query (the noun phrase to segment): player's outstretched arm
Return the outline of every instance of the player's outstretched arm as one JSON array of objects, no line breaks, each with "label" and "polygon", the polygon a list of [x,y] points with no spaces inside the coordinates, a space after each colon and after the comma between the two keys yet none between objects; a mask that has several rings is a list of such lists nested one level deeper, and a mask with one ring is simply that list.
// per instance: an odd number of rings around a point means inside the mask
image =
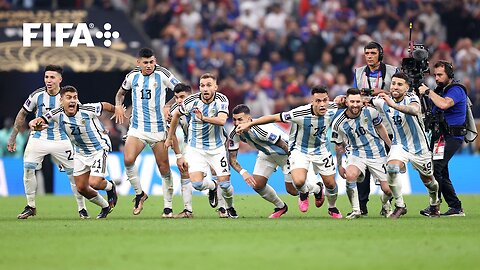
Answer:
[{"label": "player's outstretched arm", "polygon": [[236,128],[236,133],[239,134],[243,133],[246,130],[255,125],[259,125],[276,122],[281,122],[282,120],[280,114],[276,114],[272,115],[269,115],[263,116],[250,122],[239,124]]},{"label": "player's outstretched arm", "polygon": [[255,187],[256,183],[255,179],[244,169],[242,167],[239,163],[237,159],[237,156],[238,150],[229,150],[229,158],[230,166],[241,175],[245,182],[250,186]]},{"label": "player's outstretched arm", "polygon": [[177,166],[181,173],[188,173],[188,164],[182,154],[180,150],[180,149],[177,136],[174,133],[172,139],[173,143],[172,148],[174,151],[176,158],[176,160]]},{"label": "player's outstretched arm", "polygon": [[115,100],[115,108],[114,112],[115,122],[119,124],[123,124],[124,118],[127,118],[125,114],[123,103],[125,97],[126,91],[121,87],[120,87],[116,95]]},{"label": "player's outstretched arm", "polygon": [[223,111],[218,113],[218,115],[214,117],[210,117],[204,116],[200,110],[196,107],[195,109],[194,107],[194,112],[197,118],[204,122],[206,122],[215,125],[223,126],[225,125],[228,118],[228,114],[224,112]]},{"label": "player's outstretched arm", "polygon": [[13,129],[10,136],[7,144],[7,148],[9,152],[13,152],[16,151],[16,138],[20,129],[24,125],[26,116],[27,116],[28,112],[22,107],[17,114],[13,127]]},{"label": "player's outstretched arm", "polygon": [[375,126],[376,131],[377,133],[386,144],[390,147],[391,145],[391,141],[388,135],[388,133],[385,127],[381,122],[379,125]]},{"label": "player's outstretched arm", "polygon": [[335,143],[335,148],[338,170],[339,175],[343,178],[346,179],[346,173],[345,169],[342,165],[342,157],[345,152],[345,148],[343,143],[337,144],[339,143]]},{"label": "player's outstretched arm", "polygon": [[168,131],[166,140],[164,145],[166,149],[167,149],[172,146],[173,146],[173,137],[175,136],[175,132],[178,125],[180,116],[180,112],[178,110],[174,112],[172,118],[170,125],[170,127]]},{"label": "player's outstretched arm", "polygon": [[[101,102],[102,106],[102,111],[106,111],[108,112],[115,113],[116,110],[115,106],[110,103],[106,102]],[[125,112],[125,109],[122,105],[122,108]]]},{"label": "player's outstretched arm", "polygon": [[43,117],[39,117],[34,119],[29,122],[29,126],[32,131],[40,131],[46,128],[48,128],[48,124],[47,123]]}]

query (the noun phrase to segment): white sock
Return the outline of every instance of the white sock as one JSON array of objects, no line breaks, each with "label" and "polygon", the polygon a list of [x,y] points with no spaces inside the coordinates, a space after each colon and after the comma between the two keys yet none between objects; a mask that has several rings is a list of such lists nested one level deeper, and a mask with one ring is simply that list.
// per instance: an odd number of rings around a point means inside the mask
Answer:
[{"label": "white sock", "polygon": [[126,172],[127,178],[134,190],[136,195],[138,195],[142,194],[142,189],[141,184],[138,178],[136,169],[134,165],[130,165],[132,166],[126,166]]},{"label": "white sock", "polygon": [[320,186],[315,183],[307,182],[306,184],[308,188],[309,192],[314,193],[316,194],[320,192]]},{"label": "white sock", "polygon": [[381,194],[381,199],[382,205],[383,205],[389,201],[392,197],[392,195],[387,195],[384,193]]},{"label": "white sock", "polygon": [[215,184],[214,182],[210,180],[204,179],[203,181],[203,185],[204,189],[202,190],[206,189],[211,190],[215,189]]},{"label": "white sock", "polygon": [[192,207],[192,194],[193,188],[189,178],[185,179],[181,179],[181,184],[182,196],[184,204],[184,209],[188,210],[191,212],[193,212]]},{"label": "white sock", "polygon": [[226,208],[234,207],[233,206],[233,196],[234,190],[232,185],[231,184],[226,188],[221,187],[222,193],[222,195],[225,200]]},{"label": "white sock", "polygon": [[104,190],[107,191],[111,191],[113,187],[113,186],[112,182],[105,180],[107,183],[107,184]]},{"label": "white sock", "polygon": [[270,202],[275,205],[276,208],[280,208],[284,207],[285,203],[280,199],[275,191],[270,185],[266,184],[266,185],[263,189],[259,190],[255,190],[259,195],[267,201]]},{"label": "white sock", "polygon": [[336,202],[338,194],[338,187],[336,184],[335,187],[333,189],[325,188],[325,195],[327,199],[328,203],[328,208],[332,208],[336,207]]},{"label": "white sock", "polygon": [[172,209],[173,191],[173,182],[172,177],[170,173],[169,173],[165,175],[162,175],[162,186],[164,202],[164,208],[168,208]]},{"label": "white sock", "polygon": [[430,205],[437,205],[439,204],[438,195],[439,187],[438,182],[434,179],[428,183],[424,184],[427,188],[429,193],[430,201]]},{"label": "white sock", "polygon": [[109,205],[107,201],[97,192],[97,195],[89,200],[90,201],[95,204],[101,207],[102,208],[108,207]]},{"label": "white sock", "polygon": [[355,182],[353,183],[348,183],[347,181],[346,189],[347,195],[349,199],[353,211],[360,211],[359,200],[357,186]]},{"label": "white sock", "polygon": [[399,207],[405,207],[405,204],[403,199],[402,190],[402,185],[400,180],[398,177],[398,173],[387,174],[387,179],[394,198],[395,198],[395,205]]},{"label": "white sock", "polygon": [[[220,187],[219,189],[218,187],[217,192],[218,204],[218,208],[222,208],[227,209],[225,199],[223,197],[223,192]],[[212,175],[212,180],[216,181],[218,184],[218,179],[216,175]]]},{"label": "white sock", "polygon": [[24,182],[25,192],[27,200],[27,204],[31,207],[36,208],[35,199],[36,191],[37,187],[37,183],[34,169],[25,169],[24,167]]},{"label": "white sock", "polygon": [[68,175],[69,181],[70,181],[71,189],[73,193],[77,203],[78,210],[85,209],[85,210],[87,209],[85,203],[85,197],[78,192],[74,179],[72,175]]},{"label": "white sock", "polygon": [[297,184],[294,184],[294,185],[299,192],[302,193],[308,193],[309,191],[308,184],[306,183],[304,183],[304,185],[300,187],[300,188],[295,185]]}]

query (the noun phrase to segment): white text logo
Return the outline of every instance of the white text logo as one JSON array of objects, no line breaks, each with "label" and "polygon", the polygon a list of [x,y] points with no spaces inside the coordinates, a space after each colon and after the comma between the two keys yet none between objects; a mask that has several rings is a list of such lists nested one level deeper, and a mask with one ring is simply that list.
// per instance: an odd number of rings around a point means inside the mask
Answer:
[{"label": "white text logo", "polygon": [[[80,44],[88,47],[94,47],[94,44],[91,31],[97,39],[105,39],[103,43],[105,47],[110,47],[112,44],[111,38],[116,39],[120,37],[119,32],[115,31],[111,32],[111,24],[106,22],[103,26],[104,31],[95,29],[93,24],[79,23],[76,26],[72,23],[58,23],[54,24],[54,32],[52,32],[52,23],[23,23],[23,47],[31,47],[32,40],[39,39],[43,39],[43,47],[63,47],[66,40],[70,40],[69,47],[78,47]],[[52,45],[52,34],[54,34],[54,45]]]}]

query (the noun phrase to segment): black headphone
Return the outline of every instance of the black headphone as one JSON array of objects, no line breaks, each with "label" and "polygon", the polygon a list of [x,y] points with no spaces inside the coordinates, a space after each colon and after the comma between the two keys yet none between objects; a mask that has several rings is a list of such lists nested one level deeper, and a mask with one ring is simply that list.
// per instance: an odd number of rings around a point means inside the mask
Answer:
[{"label": "black headphone", "polygon": [[378,42],[372,41],[370,42],[366,45],[364,49],[371,48],[369,47],[374,47],[378,49],[379,51],[379,55],[378,60],[380,63],[383,59],[384,53],[383,48]]},{"label": "black headphone", "polygon": [[445,72],[449,79],[453,79],[454,77],[454,72],[453,65],[449,62],[442,60],[440,60],[439,63],[441,63],[444,67]]}]

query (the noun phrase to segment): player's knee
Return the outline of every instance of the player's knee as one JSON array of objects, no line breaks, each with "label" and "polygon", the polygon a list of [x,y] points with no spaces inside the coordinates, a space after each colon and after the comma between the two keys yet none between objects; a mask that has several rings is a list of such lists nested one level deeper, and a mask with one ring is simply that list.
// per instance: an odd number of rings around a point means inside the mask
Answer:
[{"label": "player's knee", "polygon": [[219,184],[220,188],[226,190],[224,189],[228,189],[231,185],[231,181],[229,180],[227,181],[219,182]]},{"label": "player's knee", "polygon": [[78,192],[82,195],[85,196],[87,193],[88,195],[89,185],[88,183],[77,183],[76,187]]},{"label": "player's knee", "polygon": [[359,176],[358,176],[353,173],[351,173],[347,172],[346,175],[346,181],[349,182],[356,182],[358,180]]},{"label": "player's knee", "polygon": [[167,162],[166,164],[161,163],[158,165],[160,173],[162,176],[163,177],[169,177],[171,174],[170,167]]},{"label": "player's knee", "polygon": [[203,190],[204,186],[203,187],[203,182],[201,181],[199,182],[192,182],[192,187],[195,189],[200,191]]},{"label": "player's knee", "polygon": [[396,164],[387,164],[386,169],[388,174],[393,175],[395,175],[399,173],[400,171],[400,166]]},{"label": "player's knee", "polygon": [[135,159],[137,159],[133,156],[131,156],[125,155],[124,158],[124,162],[125,166],[133,166],[135,163]]}]

